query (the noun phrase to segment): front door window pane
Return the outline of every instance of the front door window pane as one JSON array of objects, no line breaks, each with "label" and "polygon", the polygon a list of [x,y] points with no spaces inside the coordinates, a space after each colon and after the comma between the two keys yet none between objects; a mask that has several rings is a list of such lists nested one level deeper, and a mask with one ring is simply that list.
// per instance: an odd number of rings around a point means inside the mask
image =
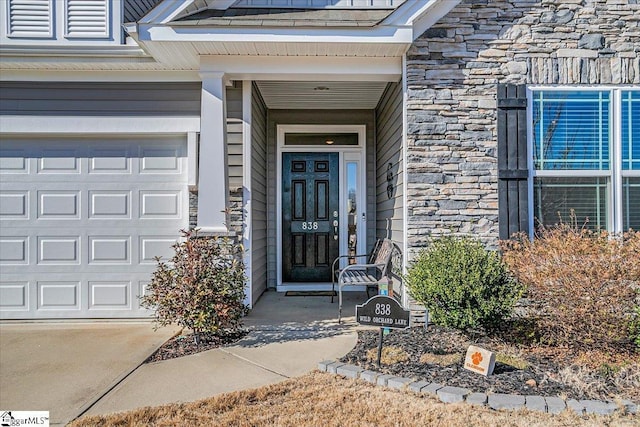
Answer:
[{"label": "front door window pane", "polygon": [[536,91],[533,95],[534,166],[538,170],[608,170],[610,166],[610,134],[609,127],[610,93],[606,91]]},{"label": "front door window pane", "polygon": [[551,225],[561,223],[571,223],[575,220],[578,227],[586,226],[591,229],[607,229],[608,217],[607,209],[608,187],[608,179],[603,177],[587,177],[583,178],[563,177],[537,177],[534,182],[534,200],[536,224]]},{"label": "front door window pane", "polygon": [[[347,203],[348,244],[348,255],[354,257],[357,253],[357,220],[358,216],[357,195],[358,190],[357,186],[358,166],[358,162],[347,162],[346,165],[347,186],[346,184],[347,193],[346,197]],[[353,258],[349,258],[349,263],[353,265],[357,260]]]}]

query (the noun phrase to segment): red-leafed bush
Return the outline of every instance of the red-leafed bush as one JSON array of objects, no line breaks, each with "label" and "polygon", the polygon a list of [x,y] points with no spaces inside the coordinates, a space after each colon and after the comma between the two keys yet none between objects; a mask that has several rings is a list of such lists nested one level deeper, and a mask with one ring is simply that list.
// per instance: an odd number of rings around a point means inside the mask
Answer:
[{"label": "red-leafed bush", "polygon": [[245,280],[244,267],[241,258],[243,247],[226,238],[210,237],[199,237],[196,231],[182,231],[183,240],[173,246],[175,253],[169,262],[164,262],[157,258],[158,265],[148,286],[146,295],[141,297],[141,305],[155,311],[155,322],[161,326],[176,324],[192,330],[197,344],[201,333],[216,334],[233,333],[241,327],[241,319],[247,308],[243,305]]}]

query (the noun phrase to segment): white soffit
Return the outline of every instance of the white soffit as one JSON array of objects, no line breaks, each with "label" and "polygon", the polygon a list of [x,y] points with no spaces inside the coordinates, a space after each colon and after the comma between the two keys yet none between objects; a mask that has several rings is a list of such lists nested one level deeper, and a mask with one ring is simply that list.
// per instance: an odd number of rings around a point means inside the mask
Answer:
[{"label": "white soffit", "polygon": [[257,85],[268,108],[273,109],[374,109],[386,87],[387,82],[335,82],[273,81],[258,81]]}]

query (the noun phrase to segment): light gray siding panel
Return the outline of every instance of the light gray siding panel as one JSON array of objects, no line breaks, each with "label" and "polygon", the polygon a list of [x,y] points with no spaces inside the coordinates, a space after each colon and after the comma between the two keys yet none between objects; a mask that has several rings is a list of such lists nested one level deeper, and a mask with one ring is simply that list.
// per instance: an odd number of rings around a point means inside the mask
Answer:
[{"label": "light gray siding panel", "polygon": [[[403,179],[404,167],[402,153],[402,87],[400,83],[390,83],[382,97],[376,111],[376,131],[377,137],[376,154],[376,179],[375,194],[377,216],[376,227],[376,234],[378,238],[389,237],[402,248],[404,240]],[[391,183],[392,187],[391,198],[388,193],[388,174],[391,170]],[[402,292],[399,283],[394,283],[394,290]]]},{"label": "light gray siding panel", "polygon": [[242,118],[242,89],[236,88],[228,88],[226,93],[227,109],[227,142],[229,177],[229,185],[231,193],[242,189],[243,181],[243,137],[242,133],[243,129]]},{"label": "light gray siding panel", "polygon": [[[347,124],[356,125],[366,124],[366,182],[374,182],[376,174],[375,127],[375,110],[269,110],[268,115],[267,140],[268,144],[267,173],[267,181],[268,185],[267,192],[267,216],[273,219],[268,222],[268,244],[267,248],[268,260],[268,287],[275,287],[277,275],[276,256],[277,251],[276,244],[277,239],[276,232],[276,181],[277,177],[276,156],[276,125],[281,124],[304,124],[315,125],[319,124],[334,125],[343,125]],[[367,252],[371,248],[376,238],[376,186],[367,186],[366,190],[367,206]]]},{"label": "light gray siding panel", "polygon": [[235,232],[239,237],[242,234],[244,221],[243,200],[243,138],[242,134],[243,130],[242,117],[242,89],[234,86],[227,88],[226,92],[227,120],[227,154],[229,185],[229,229]]},{"label": "light gray siding panel", "polygon": [[251,137],[252,145],[251,173],[252,181],[251,185],[252,215],[252,239],[251,243],[252,259],[252,299],[254,304],[266,289],[267,285],[267,185],[267,139],[266,135],[267,121],[267,109],[261,97],[257,86],[253,85],[252,98],[252,133]]},{"label": "light gray siding panel", "polygon": [[201,82],[108,83],[104,82],[90,83],[60,82],[0,82],[0,114],[9,115],[46,115],[69,116],[174,116],[183,117],[200,115]]}]

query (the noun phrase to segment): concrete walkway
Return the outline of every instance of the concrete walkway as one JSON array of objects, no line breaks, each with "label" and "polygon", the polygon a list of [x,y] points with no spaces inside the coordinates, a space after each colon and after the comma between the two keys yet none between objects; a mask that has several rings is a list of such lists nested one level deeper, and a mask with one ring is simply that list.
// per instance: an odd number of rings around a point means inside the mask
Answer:
[{"label": "concrete walkway", "polygon": [[[352,349],[357,339],[354,316],[343,318],[343,325],[337,325],[337,303],[331,304],[329,297],[286,297],[275,292],[266,292],[244,322],[251,332],[234,345],[176,359],[141,365],[143,361],[165,341],[179,331],[175,328],[166,328],[154,333],[151,322],[100,323],[0,324],[0,410],[50,410],[51,425],[64,425],[82,414],[89,415],[104,414],[169,403],[193,401],[221,393],[266,385],[304,374],[316,368],[320,361],[339,358]],[[348,309],[366,300],[366,293],[347,293],[344,305]]]},{"label": "concrete walkway", "polygon": [[[350,351],[356,344],[357,336],[353,317],[349,318],[341,325],[337,325],[337,303],[331,304],[328,297],[286,297],[275,292],[266,292],[244,322],[251,330],[246,337],[234,345],[180,358],[143,365],[129,376],[87,411],[85,415],[94,415],[125,411],[141,407],[198,400],[222,393],[272,384],[293,377],[302,375],[317,368],[319,361],[339,358]],[[345,303],[346,308],[366,300],[365,293],[349,294]]]}]

